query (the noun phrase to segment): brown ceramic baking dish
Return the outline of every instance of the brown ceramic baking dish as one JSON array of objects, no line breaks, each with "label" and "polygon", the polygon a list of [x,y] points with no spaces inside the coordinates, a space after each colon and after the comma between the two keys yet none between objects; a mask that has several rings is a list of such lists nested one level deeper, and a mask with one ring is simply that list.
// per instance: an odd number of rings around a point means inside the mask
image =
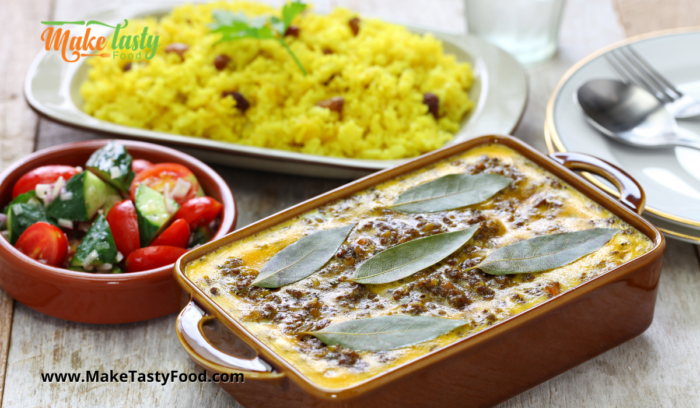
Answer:
[{"label": "brown ceramic baking dish", "polygon": [[[172,277],[172,265],[141,272],[117,274],[96,274],[73,271],[41,264],[26,256],[16,249],[5,239],[0,239],[0,285],[16,300],[37,311],[51,316],[73,321],[89,323],[127,323],[155,318],[179,311],[179,290]],[[154,163],[165,162],[179,163],[189,168],[196,176],[206,194],[220,201],[223,205],[221,225],[214,238],[221,238],[235,228],[237,214],[235,200],[226,182],[206,164],[188,155],[169,148],[149,143],[120,140],[134,158],[148,160]],[[36,152],[16,162],[0,174],[0,203],[9,203],[12,198],[12,188],[17,180],[28,171],[43,165],[61,164],[75,166],[83,166],[92,153],[106,144],[109,140],[92,140],[60,145]]]},{"label": "brown ceramic baking dish", "polygon": [[[244,373],[245,383],[219,385],[245,407],[312,407],[331,406],[346,407],[391,406],[404,407],[488,407],[510,398],[641,334],[651,324],[665,246],[664,238],[656,228],[639,216],[644,207],[644,195],[640,186],[623,171],[599,159],[574,153],[562,153],[546,156],[512,137],[491,135],[480,137],[424,155],[403,165],[368,176],[267,218],[186,254],[175,264],[175,278],[188,295],[176,325],[177,334],[183,346],[195,363],[210,373]],[[483,144],[498,143],[511,148],[569,184],[647,236],[654,245],[649,252],[519,314],[456,342],[348,388],[336,389],[323,388],[311,382],[233,319],[188,279],[183,270],[187,263],[232,242],[250,236],[317,207]],[[617,202],[571,170],[584,170],[604,176],[619,187],[621,200]],[[213,323],[222,323],[231,332],[225,335],[211,329]]]}]

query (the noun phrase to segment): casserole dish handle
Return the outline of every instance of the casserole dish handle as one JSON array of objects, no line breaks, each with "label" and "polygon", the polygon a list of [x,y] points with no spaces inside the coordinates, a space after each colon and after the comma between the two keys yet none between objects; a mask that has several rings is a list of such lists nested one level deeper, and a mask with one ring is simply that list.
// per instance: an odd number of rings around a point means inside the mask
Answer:
[{"label": "casserole dish handle", "polygon": [[570,170],[580,170],[593,173],[602,177],[614,184],[620,193],[620,201],[625,205],[640,215],[643,212],[645,204],[645,194],[642,188],[636,180],[623,170],[616,166],[601,159],[586,154],[570,152],[551,153],[549,156],[557,162]]},{"label": "casserole dish handle", "polygon": [[194,301],[190,301],[177,318],[176,328],[179,340],[192,357],[203,367],[215,369],[220,372],[231,372],[242,373],[247,378],[279,380],[285,377],[284,373],[277,373],[273,367],[259,357],[248,359],[233,356],[218,349],[207,340],[202,331],[202,325],[215,317],[205,313]]}]

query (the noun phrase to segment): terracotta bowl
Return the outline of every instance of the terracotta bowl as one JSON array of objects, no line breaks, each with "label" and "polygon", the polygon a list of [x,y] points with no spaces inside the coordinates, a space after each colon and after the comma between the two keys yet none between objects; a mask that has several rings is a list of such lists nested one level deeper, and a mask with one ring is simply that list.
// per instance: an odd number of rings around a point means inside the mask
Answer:
[{"label": "terracotta bowl", "polygon": [[[45,265],[35,261],[14,248],[6,239],[0,237],[0,284],[14,299],[39,312],[55,317],[78,322],[114,324],[141,321],[158,317],[178,311],[180,291],[173,278],[173,265],[140,272],[117,274],[98,274],[79,272]],[[119,140],[135,159],[145,159],[154,163],[165,162],[179,163],[187,167],[195,174],[206,194],[220,201],[223,205],[221,224],[213,239],[221,238],[235,228],[237,216],[235,200],[226,182],[213,170],[202,162],[184,153],[158,145],[135,141]],[[60,145],[34,153],[16,162],[0,174],[0,204],[5,205],[11,201],[13,184],[25,173],[39,166],[55,164],[83,166],[93,152],[106,144],[109,140],[92,140]]]}]

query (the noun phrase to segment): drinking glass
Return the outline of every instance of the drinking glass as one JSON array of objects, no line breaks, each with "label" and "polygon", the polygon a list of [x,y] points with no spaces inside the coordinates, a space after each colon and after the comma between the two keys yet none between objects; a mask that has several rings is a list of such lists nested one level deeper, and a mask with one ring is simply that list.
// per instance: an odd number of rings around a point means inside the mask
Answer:
[{"label": "drinking glass", "polygon": [[464,0],[466,17],[469,32],[499,46],[511,54],[524,65],[531,65],[544,61],[552,57],[556,53],[559,28],[565,0]]}]

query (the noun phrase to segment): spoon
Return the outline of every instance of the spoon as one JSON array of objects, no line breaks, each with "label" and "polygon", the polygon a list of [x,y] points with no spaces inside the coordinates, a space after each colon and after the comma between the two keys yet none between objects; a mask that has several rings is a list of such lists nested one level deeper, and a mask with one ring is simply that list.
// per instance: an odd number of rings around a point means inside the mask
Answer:
[{"label": "spoon", "polygon": [[598,79],[586,82],[576,91],[575,98],[592,126],[610,138],[630,145],[646,148],[658,148],[674,146],[682,146],[700,149],[700,136],[692,132],[678,127],[675,119],[659,100],[646,90],[638,86],[611,79]]}]

